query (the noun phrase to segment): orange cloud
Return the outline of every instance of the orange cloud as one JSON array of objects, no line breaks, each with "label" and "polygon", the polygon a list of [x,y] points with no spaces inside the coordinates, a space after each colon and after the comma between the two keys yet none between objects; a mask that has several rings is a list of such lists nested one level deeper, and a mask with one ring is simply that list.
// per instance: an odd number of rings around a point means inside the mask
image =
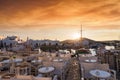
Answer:
[{"label": "orange cloud", "polygon": [[77,27],[77,28],[81,25],[79,24],[84,24],[85,28],[92,29],[120,29],[120,1],[118,0],[79,0],[0,0],[0,27],[2,30],[3,26],[7,28],[24,28],[22,27],[30,28],[34,27],[39,28],[44,26],[45,27],[53,27],[58,26],[65,27],[63,26]]}]

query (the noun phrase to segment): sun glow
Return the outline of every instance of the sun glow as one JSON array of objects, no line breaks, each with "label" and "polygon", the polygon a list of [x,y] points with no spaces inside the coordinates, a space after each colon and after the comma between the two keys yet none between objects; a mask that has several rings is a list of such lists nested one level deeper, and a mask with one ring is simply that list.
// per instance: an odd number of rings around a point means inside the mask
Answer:
[{"label": "sun glow", "polygon": [[80,38],[80,34],[78,33],[74,33],[72,36],[73,39],[79,39]]}]

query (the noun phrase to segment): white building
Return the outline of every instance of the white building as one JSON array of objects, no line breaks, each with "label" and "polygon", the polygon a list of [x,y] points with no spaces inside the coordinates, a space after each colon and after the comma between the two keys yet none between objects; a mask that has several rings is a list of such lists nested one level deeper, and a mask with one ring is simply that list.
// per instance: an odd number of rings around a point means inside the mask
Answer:
[{"label": "white building", "polygon": [[[8,50],[18,50],[20,47],[20,50],[22,45],[23,47],[23,42],[19,37],[15,36],[8,36],[0,41],[2,42],[4,48],[6,48]],[[19,47],[19,48],[18,49],[18,47]]]},{"label": "white building", "polygon": [[2,40],[4,46],[12,46],[10,45],[15,46],[18,42],[22,41],[16,36],[8,36]]},{"label": "white building", "polygon": [[53,45],[51,46],[56,45],[60,45],[60,42],[56,40],[35,40],[29,39],[31,40],[27,40],[26,43],[27,45],[31,45],[33,47],[37,46],[48,45],[46,46],[51,45]]}]

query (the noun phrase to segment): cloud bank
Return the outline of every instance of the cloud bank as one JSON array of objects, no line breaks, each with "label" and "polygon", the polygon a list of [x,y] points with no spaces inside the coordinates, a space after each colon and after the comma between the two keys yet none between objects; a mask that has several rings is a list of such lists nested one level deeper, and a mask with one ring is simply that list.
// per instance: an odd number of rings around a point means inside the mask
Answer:
[{"label": "cloud bank", "polygon": [[[110,28],[118,28],[120,24],[120,1],[118,0],[0,0],[0,27],[2,26],[9,27],[13,26],[14,27],[20,27],[28,25],[39,25],[40,28],[43,23],[45,24],[43,25],[50,24],[67,24],[71,25],[73,24],[78,25],[83,23],[84,24],[88,24],[100,27],[102,23],[103,27]],[[112,26],[108,23],[113,23]],[[109,27],[103,25],[110,25]],[[32,26],[30,27],[34,27],[36,26]],[[76,25],[75,27],[77,27]],[[115,26],[116,25],[118,26]]]}]

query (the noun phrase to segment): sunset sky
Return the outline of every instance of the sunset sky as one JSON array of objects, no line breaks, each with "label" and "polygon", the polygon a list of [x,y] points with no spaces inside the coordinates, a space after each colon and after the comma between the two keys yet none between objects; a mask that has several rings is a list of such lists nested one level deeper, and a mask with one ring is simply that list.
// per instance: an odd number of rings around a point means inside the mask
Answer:
[{"label": "sunset sky", "polygon": [[27,36],[33,39],[50,39],[54,40],[56,39],[61,40],[70,39],[74,39],[73,36],[75,34],[79,33],[81,24],[82,24],[83,28],[83,36],[91,39],[98,40],[116,40],[120,39],[120,0],[0,0],[0,36],[7,36],[16,35],[22,37],[20,38],[26,39]]}]

